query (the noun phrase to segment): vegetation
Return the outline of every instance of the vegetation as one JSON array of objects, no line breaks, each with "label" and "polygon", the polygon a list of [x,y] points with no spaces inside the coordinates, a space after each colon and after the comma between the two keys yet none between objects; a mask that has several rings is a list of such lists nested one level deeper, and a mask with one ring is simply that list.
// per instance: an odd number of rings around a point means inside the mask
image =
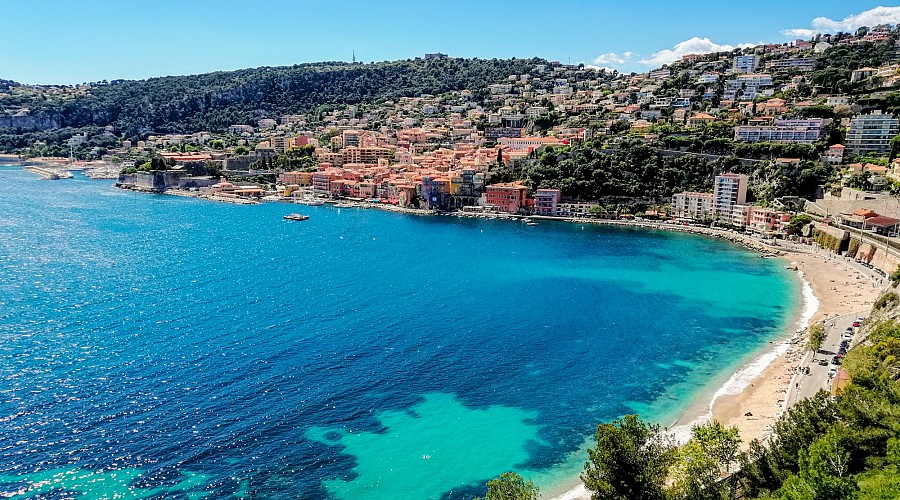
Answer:
[{"label": "vegetation", "polygon": [[813,232],[813,240],[817,243],[824,249],[830,250],[834,252],[838,252],[842,245],[843,240],[842,240],[826,232],[818,229]]},{"label": "vegetation", "polygon": [[135,81],[120,80],[92,85],[85,90],[62,99],[37,93],[29,97],[17,97],[17,102],[0,101],[0,105],[27,107],[31,116],[46,119],[33,121],[38,125],[24,129],[0,128],[0,150],[19,150],[39,141],[55,148],[51,154],[69,154],[65,141],[75,133],[87,131],[90,137],[100,134],[105,126],[112,126],[120,137],[133,138],[149,133],[190,133],[205,130],[223,130],[233,124],[256,124],[259,118],[289,114],[312,113],[331,107],[360,103],[378,103],[402,97],[436,94],[465,89],[486,89],[490,84],[505,80],[509,74],[526,73],[534,64],[546,62],[539,59],[466,59],[449,58],[438,60],[412,60],[367,64],[332,62],[305,64],[283,67],[266,67],[184,76],[174,76]]},{"label": "vegetation", "polygon": [[786,227],[789,230],[794,234],[799,233],[802,227],[812,222],[812,218],[807,214],[799,214],[791,217]]},{"label": "vegetation", "polygon": [[826,330],[824,324],[820,321],[809,326],[807,330],[807,348],[812,351],[818,351],[821,347],[826,337]]},{"label": "vegetation", "polygon": [[[589,461],[582,476],[594,499],[701,499],[756,498],[770,500],[881,499],[900,498],[900,321],[892,319],[877,320],[864,328],[869,341],[848,352],[843,365],[853,382],[835,397],[823,391],[798,403],[776,422],[767,444],[752,441],[746,453],[738,453],[740,440],[735,429],[727,429],[715,422],[694,428],[691,439],[682,447],[674,447],[661,436],[658,427],[644,423],[632,415],[598,427],[596,448],[589,450]],[[881,296],[873,312],[884,318],[896,318],[900,299],[894,291]],[[740,462],[740,471],[728,477],[731,464]],[[810,328],[810,337],[817,337],[822,324]]]},{"label": "vegetation", "polygon": [[588,450],[589,459],[582,474],[582,479],[585,485],[592,493],[592,498],[596,500],[629,500],[636,499],[653,500],[665,498],[664,487],[668,475],[668,471],[675,457],[673,445],[661,433],[658,425],[653,425],[643,422],[635,415],[627,415],[621,419],[598,425],[595,437],[597,443],[596,447]]},{"label": "vegetation", "polygon": [[[487,491],[483,500],[538,500],[539,489],[530,481],[527,481],[517,473],[511,472],[505,472],[498,477],[492,480],[487,483]],[[483,499],[477,498],[474,500],[481,500]]]},{"label": "vegetation", "polygon": [[900,266],[898,266],[898,268],[893,272],[892,272],[889,276],[890,281],[896,286],[897,283],[900,282]]},{"label": "vegetation", "polygon": [[875,301],[873,305],[873,309],[879,310],[894,306],[900,303],[900,298],[896,292],[891,291],[883,294]]},{"label": "vegetation", "polygon": [[492,181],[502,182],[520,179],[533,188],[554,188],[563,190],[567,195],[583,199],[594,200],[613,197],[625,197],[658,200],[681,191],[711,191],[715,175],[725,172],[745,173],[749,176],[754,196],[759,201],[768,201],[781,196],[812,196],[819,186],[826,183],[834,173],[833,167],[804,161],[791,163],[765,162],[743,163],[732,157],[709,160],[693,155],[665,156],[660,149],[640,141],[627,141],[612,149],[605,149],[598,143],[587,143],[582,146],[546,147],[536,155],[535,162],[520,169],[500,166],[493,171]]}]

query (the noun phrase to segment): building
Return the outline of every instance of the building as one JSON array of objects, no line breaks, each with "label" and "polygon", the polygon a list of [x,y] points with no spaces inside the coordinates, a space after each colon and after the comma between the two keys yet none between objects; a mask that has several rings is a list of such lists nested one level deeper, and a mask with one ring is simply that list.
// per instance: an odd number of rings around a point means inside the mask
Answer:
[{"label": "building", "polygon": [[751,207],[750,221],[748,228],[753,232],[764,235],[771,235],[778,226],[781,221],[781,214],[773,210],[760,207]]},{"label": "building", "polygon": [[558,139],[550,137],[534,137],[508,138],[504,137],[499,139],[499,144],[503,146],[505,151],[506,149],[517,150],[528,150],[537,149],[548,146],[560,145],[562,143]]},{"label": "building", "polygon": [[545,215],[552,216],[557,215],[557,206],[561,199],[561,191],[558,189],[538,189],[535,194],[535,198],[534,213],[537,215]]},{"label": "building", "polygon": [[714,218],[715,212],[715,196],[711,193],[683,192],[674,194],[672,203],[673,213],[676,217],[701,220]]},{"label": "building", "polygon": [[732,100],[737,98],[750,100],[756,98],[761,92],[762,88],[772,87],[773,83],[771,75],[765,74],[743,74],[734,79],[726,80],[723,98],[727,100]]},{"label": "building", "polygon": [[486,187],[485,198],[485,205],[489,205],[508,213],[516,213],[527,207],[527,199],[528,187],[518,182],[492,184]]},{"label": "building", "polygon": [[811,143],[820,139],[826,125],[831,121],[819,118],[805,119],[775,120],[774,125],[766,126],[745,125],[734,127],[734,140],[753,142],[763,141],[768,142],[791,143]]},{"label": "building", "polygon": [[559,202],[557,205],[557,211],[556,215],[566,217],[588,217],[590,214],[590,209],[598,204],[595,203],[583,202]]},{"label": "building", "polygon": [[766,64],[766,69],[770,71],[787,71],[792,70],[800,72],[807,72],[815,70],[815,58],[793,58],[791,59],[782,59],[770,61]]},{"label": "building", "polygon": [[889,141],[900,132],[900,122],[894,115],[881,113],[877,111],[872,114],[866,115],[858,115],[852,119],[847,133],[846,144],[852,153],[858,155],[870,153],[886,153],[890,150]]},{"label": "building", "polygon": [[743,174],[725,173],[715,177],[714,184],[715,212],[718,218],[726,217],[730,219],[732,214],[732,210],[735,205],[745,205],[748,180],[747,176]]},{"label": "building", "polygon": [[714,122],[717,120],[715,117],[705,113],[698,113],[688,118],[687,123],[687,128],[701,128],[706,125]]},{"label": "building", "polygon": [[746,74],[753,73],[759,65],[759,58],[754,55],[743,55],[739,56],[735,56],[733,60],[733,69],[738,72]]},{"label": "building", "polygon": [[846,147],[840,144],[836,144],[831,146],[823,153],[822,160],[823,162],[834,165],[840,165],[843,161],[845,151]]},{"label": "building", "polygon": [[879,71],[875,68],[866,67],[851,71],[851,83],[862,81],[875,75]]}]

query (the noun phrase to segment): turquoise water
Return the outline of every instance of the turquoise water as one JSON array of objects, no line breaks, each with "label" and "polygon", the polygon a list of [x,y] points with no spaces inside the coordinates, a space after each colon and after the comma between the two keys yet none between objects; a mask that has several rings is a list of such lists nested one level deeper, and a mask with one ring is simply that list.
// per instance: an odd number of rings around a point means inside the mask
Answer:
[{"label": "turquoise water", "polygon": [[[275,205],[239,206],[115,190],[108,181],[43,181],[9,166],[0,173],[0,496],[104,498],[469,498],[483,492],[484,482],[510,468],[536,479],[546,490],[571,477],[585,458],[576,453],[597,423],[634,411],[663,422],[684,410],[694,397],[784,330],[795,310],[800,287],[779,264],[718,241],[674,233],[543,223],[536,227],[505,221],[410,216],[371,210]],[[296,210],[312,216],[306,222],[284,222],[280,217]]]}]

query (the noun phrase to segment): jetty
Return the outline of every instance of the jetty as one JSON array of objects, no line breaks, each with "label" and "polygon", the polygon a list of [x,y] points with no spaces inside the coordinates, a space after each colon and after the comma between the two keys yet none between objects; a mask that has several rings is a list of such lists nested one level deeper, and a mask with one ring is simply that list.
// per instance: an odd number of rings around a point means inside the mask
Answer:
[{"label": "jetty", "polygon": [[45,180],[54,180],[72,178],[73,174],[65,170],[42,166],[26,166],[25,170],[38,175]]}]

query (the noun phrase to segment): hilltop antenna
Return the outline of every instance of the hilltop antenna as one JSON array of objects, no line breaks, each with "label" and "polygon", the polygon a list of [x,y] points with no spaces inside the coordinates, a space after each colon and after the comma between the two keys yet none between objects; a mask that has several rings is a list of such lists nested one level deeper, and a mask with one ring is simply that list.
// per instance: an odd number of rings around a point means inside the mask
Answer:
[{"label": "hilltop antenna", "polygon": [[355,53],[355,48],[352,53],[353,54],[352,57],[352,62],[354,63],[356,62]]}]

